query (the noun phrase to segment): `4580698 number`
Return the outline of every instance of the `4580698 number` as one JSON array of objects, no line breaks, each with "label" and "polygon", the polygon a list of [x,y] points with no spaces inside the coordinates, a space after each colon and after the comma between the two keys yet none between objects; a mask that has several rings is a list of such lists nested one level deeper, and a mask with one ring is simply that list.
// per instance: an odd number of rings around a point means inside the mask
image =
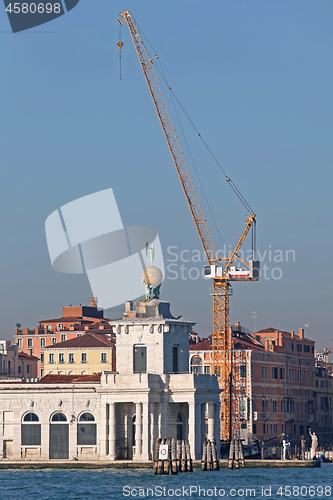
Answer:
[{"label": "4580698 number", "polygon": [[32,13],[30,14],[41,13],[39,14],[48,13],[48,14],[53,13],[57,14],[61,13],[61,4],[59,3],[51,4],[53,3],[31,3],[29,4],[25,2],[24,3],[18,2],[14,2],[16,3],[11,3],[7,6],[6,11],[10,13]]},{"label": "4580698 number", "polygon": [[280,486],[276,493],[276,494],[280,496],[293,497],[308,497],[306,496],[315,497],[331,497],[332,491],[331,486]]}]

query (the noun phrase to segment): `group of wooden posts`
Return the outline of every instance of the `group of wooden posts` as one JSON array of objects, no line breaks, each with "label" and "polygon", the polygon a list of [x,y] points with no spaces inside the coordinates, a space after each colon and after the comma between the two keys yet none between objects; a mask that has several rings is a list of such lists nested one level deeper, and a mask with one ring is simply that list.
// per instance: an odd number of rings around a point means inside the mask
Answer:
[{"label": "group of wooden posts", "polygon": [[234,469],[244,468],[245,466],[245,462],[243,454],[242,445],[242,443],[240,439],[235,438],[231,441],[230,446],[229,454],[228,467],[229,469],[236,468]]},{"label": "group of wooden posts", "polygon": [[219,470],[219,464],[215,440],[213,439],[212,441],[206,439],[203,445],[203,451],[201,465],[201,469],[204,471],[215,471]]},{"label": "group of wooden posts", "polygon": [[170,474],[177,474],[180,472],[193,472],[192,460],[191,458],[189,441],[170,439],[163,439],[159,438],[156,440],[154,464],[154,475]]}]

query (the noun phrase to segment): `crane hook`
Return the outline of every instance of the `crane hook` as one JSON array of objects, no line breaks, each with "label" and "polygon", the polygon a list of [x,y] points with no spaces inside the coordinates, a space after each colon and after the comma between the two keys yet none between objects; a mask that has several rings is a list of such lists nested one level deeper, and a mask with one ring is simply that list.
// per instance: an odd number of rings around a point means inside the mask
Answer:
[{"label": "crane hook", "polygon": [[121,79],[121,52],[122,48],[124,45],[124,43],[120,41],[117,44],[117,45],[119,48],[119,56],[120,72],[120,81]]}]

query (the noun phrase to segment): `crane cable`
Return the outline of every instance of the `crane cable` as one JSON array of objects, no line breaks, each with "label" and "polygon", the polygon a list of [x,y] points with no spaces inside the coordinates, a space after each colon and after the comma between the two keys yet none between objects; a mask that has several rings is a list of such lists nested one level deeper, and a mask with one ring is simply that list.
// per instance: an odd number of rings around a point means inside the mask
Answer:
[{"label": "crane cable", "polygon": [[[196,127],[186,111],[173,91],[166,78],[164,74],[163,69],[161,72],[157,65],[155,66],[158,71],[163,79],[169,90],[169,93],[172,93],[173,96],[182,110],[204,145],[224,175],[228,183],[234,192],[246,209],[252,214],[254,213],[252,208],[239,190],[231,179],[226,173],[221,165]],[[135,20],[135,22],[139,30],[147,41],[150,46],[156,54],[156,52],[154,48],[150,42],[147,37],[139,26]],[[174,104],[173,102],[174,110],[175,108]],[[195,165],[194,167],[197,173]],[[207,200],[206,196],[205,194],[206,202]],[[194,165],[193,158],[192,160]],[[209,207],[210,213],[211,211]]]}]

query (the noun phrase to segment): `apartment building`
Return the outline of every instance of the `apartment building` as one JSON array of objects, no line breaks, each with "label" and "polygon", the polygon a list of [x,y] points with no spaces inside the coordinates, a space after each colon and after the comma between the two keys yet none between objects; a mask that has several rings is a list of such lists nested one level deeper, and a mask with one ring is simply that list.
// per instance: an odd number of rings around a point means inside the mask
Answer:
[{"label": "apartment building", "polygon": [[61,317],[39,321],[39,327],[34,329],[24,328],[23,329],[17,328],[15,332],[15,341],[19,350],[27,353],[31,356],[35,356],[39,359],[38,364],[38,377],[42,377],[46,373],[44,365],[45,353],[45,348],[53,345],[57,343],[64,342],[83,335],[88,332],[93,333],[102,333],[108,336],[110,339],[114,337],[109,320],[105,319],[103,315],[103,310],[98,310],[95,298],[90,298],[90,306],[71,306],[63,307],[63,313]]},{"label": "apartment building", "polygon": [[[254,436],[258,439],[268,440],[276,436],[288,434],[291,443],[299,443],[302,434],[308,437],[308,429],[314,423],[315,379],[314,341],[304,337],[304,330],[299,330],[298,334],[270,328],[251,334],[243,332],[238,322],[232,330],[233,353],[232,422],[234,430],[240,433],[246,444],[251,442]],[[192,373],[213,373],[213,353],[210,339],[190,345],[190,369]]]},{"label": "apartment building", "polygon": [[116,367],[115,344],[106,335],[86,332],[86,334],[75,338],[46,347],[42,355],[44,357],[43,362],[44,370],[45,375],[51,374],[76,375],[91,375],[105,371],[114,372]]},{"label": "apartment building", "polygon": [[38,363],[38,358],[19,351],[17,345],[12,345],[10,341],[6,340],[0,340],[0,380],[13,379],[19,378],[22,379],[26,378],[33,379],[37,377],[38,369],[37,367]]}]

